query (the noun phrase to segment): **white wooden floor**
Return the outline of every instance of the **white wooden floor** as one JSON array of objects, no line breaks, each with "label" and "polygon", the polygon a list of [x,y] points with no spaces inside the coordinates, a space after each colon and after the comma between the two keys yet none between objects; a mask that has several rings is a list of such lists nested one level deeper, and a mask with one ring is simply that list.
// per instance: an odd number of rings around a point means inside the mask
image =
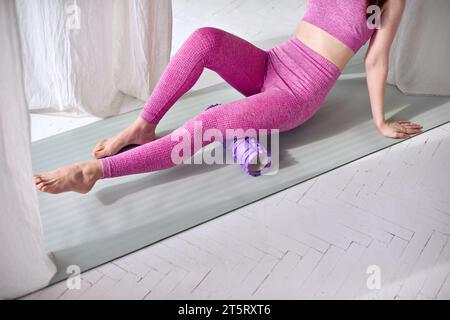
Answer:
[{"label": "white wooden floor", "polygon": [[[450,162],[450,124],[443,126],[282,192],[93,270],[82,275],[81,290],[68,290],[65,281],[31,295],[27,299],[260,299],[266,298],[281,299],[450,299]],[[379,269],[381,288],[369,290],[366,282],[372,276],[366,272],[371,265]]]}]

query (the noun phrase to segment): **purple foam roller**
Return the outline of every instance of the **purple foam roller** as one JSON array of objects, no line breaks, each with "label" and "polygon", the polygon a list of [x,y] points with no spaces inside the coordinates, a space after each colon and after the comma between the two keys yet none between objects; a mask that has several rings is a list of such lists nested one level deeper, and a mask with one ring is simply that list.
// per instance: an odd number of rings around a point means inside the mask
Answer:
[{"label": "purple foam roller", "polygon": [[[245,139],[241,139],[235,138],[231,141],[226,141],[226,149],[231,152],[232,155],[235,162],[237,162],[246,173],[252,176],[257,177],[262,175],[266,171],[270,169],[271,165],[271,156],[269,152],[254,138],[246,137]],[[218,104],[210,106],[206,109],[212,108],[218,105]]]},{"label": "purple foam roller", "polygon": [[247,137],[244,139],[238,139],[236,138],[232,141],[227,142],[227,149],[231,151],[234,159],[241,167],[246,173],[250,175],[255,177],[260,176],[267,170],[271,167],[271,157],[269,152],[254,138]]}]

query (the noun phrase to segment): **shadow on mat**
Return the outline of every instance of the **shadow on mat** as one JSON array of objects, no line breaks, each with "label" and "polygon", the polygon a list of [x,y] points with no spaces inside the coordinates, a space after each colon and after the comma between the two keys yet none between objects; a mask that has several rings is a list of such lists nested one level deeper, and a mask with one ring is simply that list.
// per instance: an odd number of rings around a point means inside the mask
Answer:
[{"label": "shadow on mat", "polygon": [[[290,131],[280,134],[280,169],[289,167],[298,164],[298,160],[290,155],[289,150],[315,143],[347,131],[365,122],[372,122],[372,117],[365,78],[339,80],[328,97],[324,105],[312,118],[302,125]],[[99,191],[94,195],[105,205],[109,205],[126,196],[153,187],[226,168],[222,165],[189,165],[176,167],[160,172],[156,172],[137,180],[105,188]],[[395,107],[404,106],[388,120],[408,120],[450,101],[450,97],[409,96],[405,95],[393,86],[388,86],[386,92],[386,113]],[[380,139],[386,139],[377,132],[376,128],[372,125],[373,135],[379,135]],[[238,168],[234,168],[238,174],[245,174]],[[355,93],[350,96],[348,92]],[[247,177],[251,179],[258,179],[253,177]]]}]

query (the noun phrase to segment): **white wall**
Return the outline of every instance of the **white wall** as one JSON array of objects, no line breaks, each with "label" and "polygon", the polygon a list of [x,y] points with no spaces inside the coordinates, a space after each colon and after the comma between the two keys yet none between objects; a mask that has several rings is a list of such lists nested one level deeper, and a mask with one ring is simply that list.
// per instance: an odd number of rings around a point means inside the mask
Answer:
[{"label": "white wall", "polygon": [[[172,55],[177,51],[188,36],[197,28],[208,26],[217,27],[237,35],[253,43],[259,47],[266,50],[292,35],[304,13],[306,5],[306,0],[173,0],[173,17],[174,21]],[[223,80],[211,71],[206,70],[202,77],[193,90],[197,90],[212,85],[222,82]]]}]

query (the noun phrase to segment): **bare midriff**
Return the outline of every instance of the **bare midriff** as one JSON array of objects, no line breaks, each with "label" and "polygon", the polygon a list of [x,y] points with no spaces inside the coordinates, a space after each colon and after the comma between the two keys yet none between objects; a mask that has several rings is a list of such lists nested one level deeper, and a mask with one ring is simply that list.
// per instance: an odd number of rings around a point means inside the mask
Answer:
[{"label": "bare midriff", "polygon": [[311,49],[327,59],[337,66],[342,71],[344,68],[354,55],[353,50],[342,42],[327,32],[305,21],[301,21],[294,35],[307,46]]}]

